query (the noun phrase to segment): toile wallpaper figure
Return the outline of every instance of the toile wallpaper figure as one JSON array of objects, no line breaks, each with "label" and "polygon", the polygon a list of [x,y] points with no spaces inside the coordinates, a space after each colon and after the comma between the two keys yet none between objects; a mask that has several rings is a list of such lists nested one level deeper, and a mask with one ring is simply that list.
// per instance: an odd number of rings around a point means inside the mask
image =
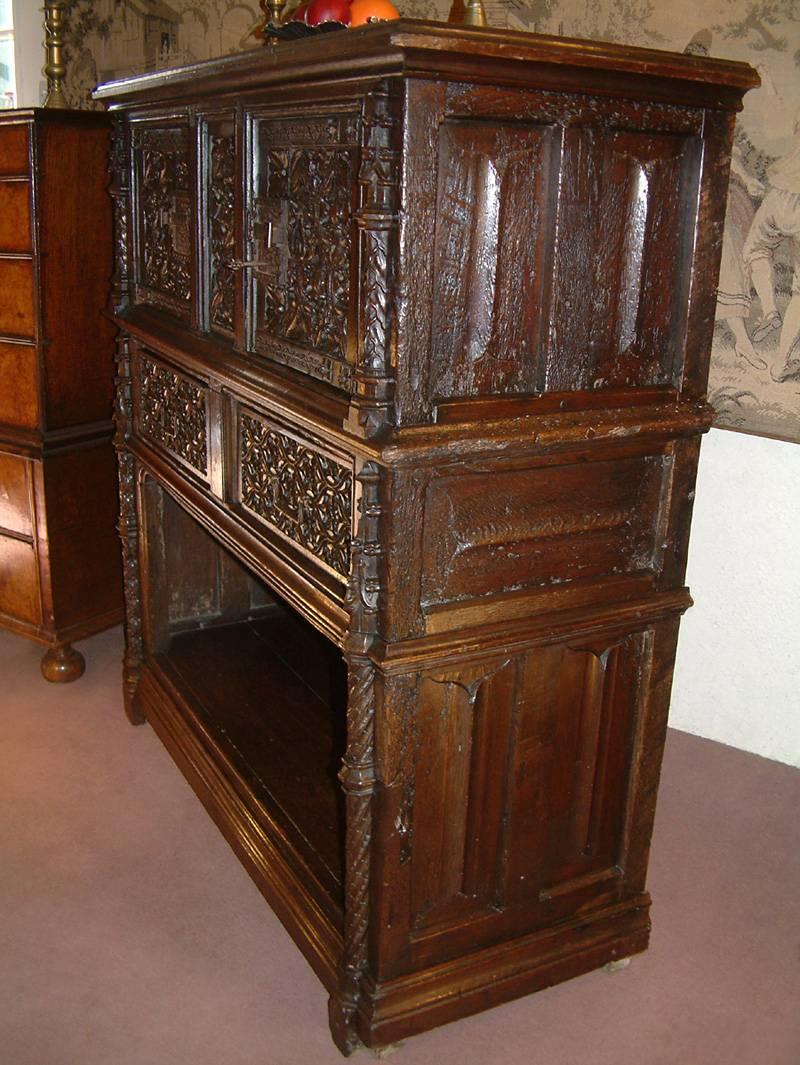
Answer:
[{"label": "toile wallpaper figure", "polygon": [[[800,0],[673,0],[669,5],[650,0],[483,0],[491,26],[612,41],[748,61],[759,70],[763,87],[748,94],[737,128],[712,353],[710,397],[716,409],[718,425],[800,442]],[[262,17],[258,0],[69,0],[67,15],[69,73],[67,91],[75,106],[91,106],[88,95],[96,82],[262,46],[257,31]],[[464,0],[395,0],[404,16],[445,20]]]}]

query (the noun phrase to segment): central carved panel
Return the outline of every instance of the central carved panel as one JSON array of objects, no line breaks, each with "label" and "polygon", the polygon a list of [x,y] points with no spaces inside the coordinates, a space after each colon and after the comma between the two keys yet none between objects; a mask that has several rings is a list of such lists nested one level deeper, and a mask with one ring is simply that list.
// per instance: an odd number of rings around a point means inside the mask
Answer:
[{"label": "central carved panel", "polygon": [[138,149],[139,195],[141,221],[139,263],[140,299],[187,314],[191,300],[191,196],[188,130],[184,127],[140,130],[135,140]]},{"label": "central carved panel", "polygon": [[241,455],[240,490],[242,504],[296,544],[302,547],[344,578],[349,574],[353,501],[353,484],[352,469],[332,456],[304,444],[262,420],[243,414],[240,419]]},{"label": "central carved panel", "polygon": [[351,372],[347,351],[351,274],[352,238],[351,234],[355,189],[358,123],[354,116],[333,116],[258,121],[252,193],[248,219],[249,255],[256,291],[255,347],[265,355],[341,387],[350,387]]},{"label": "central carved panel", "polygon": [[209,160],[208,181],[209,275],[209,318],[211,326],[232,332],[234,327],[235,274],[232,264],[235,252],[234,215],[235,144],[233,123],[227,122],[209,130],[208,147]]}]

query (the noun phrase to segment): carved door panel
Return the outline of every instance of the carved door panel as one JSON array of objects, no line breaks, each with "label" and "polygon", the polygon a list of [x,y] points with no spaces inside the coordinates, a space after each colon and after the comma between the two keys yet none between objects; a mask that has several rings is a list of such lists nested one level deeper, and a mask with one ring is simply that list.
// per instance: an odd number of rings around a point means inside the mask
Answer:
[{"label": "carved door panel", "polygon": [[235,328],[236,279],[235,246],[236,237],[235,228],[236,146],[234,117],[212,117],[202,123],[203,168],[202,211],[203,218],[202,271],[204,292],[203,307],[203,327],[230,336]]},{"label": "carved door panel", "polygon": [[467,922],[476,947],[481,939],[516,934],[619,895],[625,874],[624,821],[639,697],[642,635],[592,644],[565,641],[466,669],[423,674],[420,684],[406,794],[409,808],[400,818],[410,840],[410,938],[424,955],[426,940],[436,939],[438,951],[452,937],[454,947]]},{"label": "carved door panel", "polygon": [[351,113],[298,116],[291,118],[258,118],[251,122],[250,188],[246,224],[247,268],[251,286],[252,332],[251,344],[259,353],[342,388],[350,387],[353,357],[350,343],[355,261],[353,232],[358,156],[358,118]]},{"label": "carved door panel", "polygon": [[173,312],[187,320],[192,316],[192,267],[194,252],[192,197],[192,153],[188,125],[177,124],[166,126],[133,126],[135,218],[139,221],[135,238],[135,300]]}]

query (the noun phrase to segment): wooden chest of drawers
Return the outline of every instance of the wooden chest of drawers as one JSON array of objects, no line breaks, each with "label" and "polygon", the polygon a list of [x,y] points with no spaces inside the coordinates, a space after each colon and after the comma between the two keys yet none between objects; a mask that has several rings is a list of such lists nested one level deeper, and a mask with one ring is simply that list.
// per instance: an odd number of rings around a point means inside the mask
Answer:
[{"label": "wooden chest of drawers", "polygon": [[746,66],[599,45],[401,20],[101,88],[116,120],[117,313],[120,326],[118,419],[127,613],[126,696],[130,719],[150,721],[330,992],[330,1025],[340,1049],[381,1045],[645,949],[649,931],[646,871],[679,617],[690,602],[684,574],[699,438],[711,420],[704,400],[734,113],[755,76]]},{"label": "wooden chest of drawers", "polygon": [[111,445],[114,327],[104,314],[112,270],[111,203],[107,193],[109,122],[101,115],[35,110],[0,112],[0,624],[49,645],[41,666],[48,680],[71,680],[83,673],[83,658],[69,644],[122,619],[121,563],[116,531],[117,495],[114,453]]}]

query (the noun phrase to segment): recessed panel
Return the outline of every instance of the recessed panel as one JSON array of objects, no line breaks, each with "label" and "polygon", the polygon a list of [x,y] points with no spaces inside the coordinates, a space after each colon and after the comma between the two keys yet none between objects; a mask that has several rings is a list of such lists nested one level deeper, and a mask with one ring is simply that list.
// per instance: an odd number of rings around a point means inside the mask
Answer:
[{"label": "recessed panel", "polygon": [[638,457],[587,464],[471,474],[436,479],[429,488],[425,510],[422,595],[424,605],[452,602],[487,594],[645,570],[652,566],[654,514],[662,464],[660,458]]},{"label": "recessed panel", "polygon": [[697,212],[697,185],[699,178],[699,142],[694,138],[671,134],[584,128],[567,130],[560,185],[551,318],[544,388],[548,391],[676,385],[683,352],[685,322],[682,315],[688,291],[692,236]]},{"label": "recessed panel", "polygon": [[432,388],[439,398],[534,391],[536,384],[543,310],[543,291],[551,216],[548,201],[556,135],[552,126],[458,119],[447,121],[440,126],[432,335]]}]

